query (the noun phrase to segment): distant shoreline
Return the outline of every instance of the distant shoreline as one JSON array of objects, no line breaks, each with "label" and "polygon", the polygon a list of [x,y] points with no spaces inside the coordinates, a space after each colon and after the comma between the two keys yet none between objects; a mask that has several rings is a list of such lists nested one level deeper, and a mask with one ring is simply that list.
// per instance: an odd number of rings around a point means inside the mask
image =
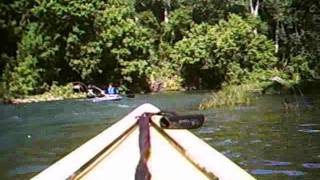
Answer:
[{"label": "distant shoreline", "polygon": [[45,102],[56,101],[63,100],[74,99],[78,99],[87,98],[86,95],[87,94],[80,93],[76,93],[78,94],[74,94],[68,97],[58,96],[50,96],[36,95],[23,98],[18,98],[10,99],[4,100],[6,99],[1,99],[0,102],[4,103],[5,104],[23,104],[32,103]]}]

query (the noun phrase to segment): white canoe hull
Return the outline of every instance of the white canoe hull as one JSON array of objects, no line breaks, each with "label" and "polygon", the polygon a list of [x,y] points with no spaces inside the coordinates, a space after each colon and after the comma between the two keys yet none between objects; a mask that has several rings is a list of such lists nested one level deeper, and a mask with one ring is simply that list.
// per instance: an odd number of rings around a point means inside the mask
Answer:
[{"label": "white canoe hull", "polygon": [[[72,152],[68,155],[34,177],[33,180],[64,179],[91,179],[97,180],[102,179],[129,180],[134,179],[135,175],[135,170],[140,157],[138,141],[139,128],[137,126],[137,121],[136,117],[146,112],[151,112],[156,113],[160,111],[158,108],[150,104],[145,104],[140,106],[118,122]],[[250,180],[254,178],[249,174],[223,155],[187,130],[163,130],[157,125],[159,117],[154,117],[150,130],[151,144],[151,153],[148,162],[148,167],[151,173],[152,179],[166,180],[175,179],[190,179],[194,180],[211,179],[233,179],[237,180],[246,179]]]}]

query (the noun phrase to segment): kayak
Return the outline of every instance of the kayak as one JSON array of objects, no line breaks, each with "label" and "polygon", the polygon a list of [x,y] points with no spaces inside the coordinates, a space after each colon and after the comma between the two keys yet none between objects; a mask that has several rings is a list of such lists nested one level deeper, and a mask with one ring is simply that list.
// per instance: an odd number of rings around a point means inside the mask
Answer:
[{"label": "kayak", "polygon": [[[160,109],[153,105],[147,103],[138,107],[126,116],[116,123],[70,153],[31,179],[34,180],[44,180],[53,179],[57,180],[68,179],[78,179],[99,180],[105,179],[128,180],[135,179],[137,166],[140,162],[141,158],[141,152],[139,138],[140,121],[139,123],[136,117],[140,117],[145,113],[159,113]],[[150,137],[150,149],[147,161],[143,161],[151,175],[151,179],[163,180],[170,179],[188,179],[193,180],[216,179],[255,180],[255,178],[229,159],[187,130],[181,129],[162,129],[160,123],[161,115],[153,115],[149,123]]]},{"label": "kayak", "polygon": [[90,99],[92,102],[96,102],[109,101],[115,101],[123,99],[121,98],[123,97],[117,94],[113,95],[108,95],[108,94],[102,97],[97,97]]}]

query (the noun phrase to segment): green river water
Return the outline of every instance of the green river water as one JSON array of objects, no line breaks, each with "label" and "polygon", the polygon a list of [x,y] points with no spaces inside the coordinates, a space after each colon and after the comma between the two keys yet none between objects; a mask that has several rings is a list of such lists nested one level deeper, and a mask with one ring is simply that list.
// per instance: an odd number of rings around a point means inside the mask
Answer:
[{"label": "green river water", "polygon": [[[201,111],[197,110],[198,103],[209,93],[199,92],[174,92],[156,94],[138,95],[134,98],[125,98],[121,101],[93,103],[87,100],[72,100],[29,104],[15,105],[8,105],[0,104],[0,180],[14,179],[12,180],[28,179],[35,175],[111,125],[119,120],[137,106],[146,102],[151,103],[165,110],[174,110],[181,114],[203,113],[208,120],[202,128],[191,131],[232,160],[258,179],[267,180],[282,179],[320,179],[320,95],[310,95],[298,100],[300,107],[289,111],[285,111],[282,104],[284,96],[260,96],[252,106],[240,106],[232,108],[223,108]],[[295,98],[288,96],[291,100]]]}]

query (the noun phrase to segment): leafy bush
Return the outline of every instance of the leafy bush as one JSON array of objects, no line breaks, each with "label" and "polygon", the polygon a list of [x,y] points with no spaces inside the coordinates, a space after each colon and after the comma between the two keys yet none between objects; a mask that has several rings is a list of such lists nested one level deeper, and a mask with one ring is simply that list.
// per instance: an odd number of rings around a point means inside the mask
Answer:
[{"label": "leafy bush", "polygon": [[72,84],[68,84],[64,86],[57,86],[55,82],[51,87],[48,93],[47,91],[47,93],[52,95],[53,96],[69,97],[70,96],[75,93],[73,91],[73,86]]},{"label": "leafy bush", "polygon": [[39,80],[40,78],[39,71],[36,67],[37,59],[31,56],[27,56],[26,58],[22,59],[14,69],[13,72],[10,72],[6,75],[8,75],[7,79],[8,87],[8,91],[10,92],[10,96],[17,97],[19,97],[27,95],[34,92],[35,88],[39,85]]},{"label": "leafy bush", "polygon": [[284,70],[285,68],[284,72],[285,72],[292,78],[289,78],[298,84],[301,79],[312,79],[315,75],[315,71],[310,68],[310,62],[307,57],[306,57],[299,55],[297,56],[291,57],[288,63],[288,64],[285,65]]}]

